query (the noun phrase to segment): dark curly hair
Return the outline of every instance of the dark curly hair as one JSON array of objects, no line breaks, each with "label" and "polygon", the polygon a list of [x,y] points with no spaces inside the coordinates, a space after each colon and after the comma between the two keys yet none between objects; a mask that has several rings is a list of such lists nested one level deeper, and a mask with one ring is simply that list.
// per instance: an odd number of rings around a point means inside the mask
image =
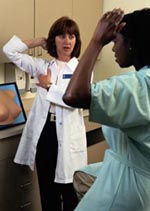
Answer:
[{"label": "dark curly hair", "polygon": [[58,57],[56,49],[55,40],[55,38],[56,36],[68,33],[68,34],[72,35],[74,34],[76,38],[76,42],[73,50],[71,55],[71,59],[72,57],[76,57],[78,58],[80,54],[81,49],[81,45],[80,32],[77,23],[73,20],[66,16],[63,16],[55,21],[51,27],[48,34],[47,43],[47,50],[49,54],[53,57],[57,58]]},{"label": "dark curly hair", "polygon": [[126,24],[122,29],[120,32],[125,38],[131,41],[131,46],[133,50],[133,55],[137,57],[135,58],[140,58],[141,63],[144,65],[150,65],[150,8],[142,8],[144,9],[134,11],[134,12],[126,14],[121,21],[126,23]]}]

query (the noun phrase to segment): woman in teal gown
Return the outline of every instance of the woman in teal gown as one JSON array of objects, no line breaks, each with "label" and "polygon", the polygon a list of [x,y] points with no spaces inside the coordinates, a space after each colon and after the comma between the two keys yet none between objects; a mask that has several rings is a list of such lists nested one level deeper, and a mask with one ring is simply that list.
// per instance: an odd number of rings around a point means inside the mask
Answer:
[{"label": "woman in teal gown", "polygon": [[[89,120],[102,124],[102,130],[105,138],[110,148],[106,150],[103,162],[89,165],[75,173],[75,176],[81,172],[85,172],[85,177],[89,175],[94,176],[95,180],[89,189],[80,201],[75,211],[150,211],[150,9],[146,8],[125,15],[121,9],[115,9],[104,14],[98,23],[90,42],[81,59],[71,80],[63,98],[66,103],[71,106],[89,109]],[[97,82],[90,85],[90,78],[97,58],[103,47],[111,42],[112,40],[114,44],[112,49],[115,55],[116,61],[122,69],[133,65],[135,69],[126,73],[114,76],[108,79]]]}]

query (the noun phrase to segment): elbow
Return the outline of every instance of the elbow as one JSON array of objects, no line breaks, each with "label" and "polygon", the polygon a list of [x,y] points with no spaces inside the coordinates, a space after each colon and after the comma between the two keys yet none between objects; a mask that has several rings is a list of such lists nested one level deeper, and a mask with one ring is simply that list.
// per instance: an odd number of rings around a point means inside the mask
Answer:
[{"label": "elbow", "polygon": [[7,54],[7,51],[5,46],[3,46],[2,50],[5,55]]},{"label": "elbow", "polygon": [[82,97],[81,96],[73,95],[65,93],[63,97],[63,101],[68,105],[72,107],[78,108],[89,109],[90,104],[90,100],[89,95],[87,98],[86,96]]},{"label": "elbow", "polygon": [[2,50],[5,55],[9,54],[10,51],[11,53],[10,46],[7,44],[5,44],[2,49]]},{"label": "elbow", "polygon": [[76,102],[79,101],[75,98],[77,97],[75,97],[70,94],[65,93],[63,97],[63,101],[68,105],[72,107],[76,107],[78,103]]},{"label": "elbow", "polygon": [[4,54],[7,58],[7,59],[11,61],[11,58],[12,56],[9,49],[8,49],[6,45],[4,46],[3,46],[2,50]]}]

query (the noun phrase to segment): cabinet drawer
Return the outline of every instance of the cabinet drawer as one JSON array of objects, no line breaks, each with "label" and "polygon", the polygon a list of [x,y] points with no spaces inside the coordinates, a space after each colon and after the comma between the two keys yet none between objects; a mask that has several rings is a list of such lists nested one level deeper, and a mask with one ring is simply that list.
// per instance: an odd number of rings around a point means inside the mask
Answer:
[{"label": "cabinet drawer", "polygon": [[13,168],[14,166],[12,161],[8,159],[1,161],[0,162],[0,208],[1,206],[0,210],[3,211],[14,211],[16,210],[16,206],[14,202],[16,198],[15,184],[15,180],[13,174]]},{"label": "cabinet drawer", "polygon": [[0,140],[0,160],[2,160],[10,157],[14,157],[17,149],[20,138],[20,134],[19,136],[15,136],[8,138]]},{"label": "cabinet drawer", "polygon": [[38,184],[37,178],[36,171],[32,172],[28,167],[26,167],[16,164],[11,160],[13,159],[5,159],[0,161],[0,170],[1,168],[0,175],[0,185],[1,183],[0,192],[0,203],[1,207],[0,210],[5,211],[22,211],[20,210],[27,211],[41,211],[40,198]]},{"label": "cabinet drawer", "polygon": [[40,211],[40,199],[38,191],[35,189],[31,189],[30,191],[28,190],[27,192],[27,190],[21,193],[19,192],[17,192],[17,196],[16,205],[18,211],[24,210],[27,211],[39,210]]},{"label": "cabinet drawer", "polygon": [[16,202],[17,206],[17,210],[24,210],[31,211],[35,210],[40,211],[40,197],[39,193],[38,182],[37,177],[36,170],[32,171],[27,166],[15,165],[16,185],[17,200]]},{"label": "cabinet drawer", "polygon": [[37,176],[36,169],[33,171],[30,170],[28,166],[18,165],[20,164],[14,164],[15,166],[15,171],[14,175],[15,173],[16,183],[16,187],[17,191],[24,194],[25,193],[29,191],[30,192],[32,190],[37,188],[38,186],[38,181]]}]

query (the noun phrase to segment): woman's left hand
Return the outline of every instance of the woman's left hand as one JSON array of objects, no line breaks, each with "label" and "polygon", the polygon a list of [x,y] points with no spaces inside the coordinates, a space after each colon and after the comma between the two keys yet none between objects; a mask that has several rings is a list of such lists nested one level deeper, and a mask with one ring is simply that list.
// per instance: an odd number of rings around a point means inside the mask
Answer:
[{"label": "woman's left hand", "polygon": [[48,89],[50,87],[51,83],[50,80],[51,82],[51,71],[48,67],[47,74],[46,75],[42,74],[40,74],[38,78],[39,82],[40,83],[35,84],[43,88]]}]

